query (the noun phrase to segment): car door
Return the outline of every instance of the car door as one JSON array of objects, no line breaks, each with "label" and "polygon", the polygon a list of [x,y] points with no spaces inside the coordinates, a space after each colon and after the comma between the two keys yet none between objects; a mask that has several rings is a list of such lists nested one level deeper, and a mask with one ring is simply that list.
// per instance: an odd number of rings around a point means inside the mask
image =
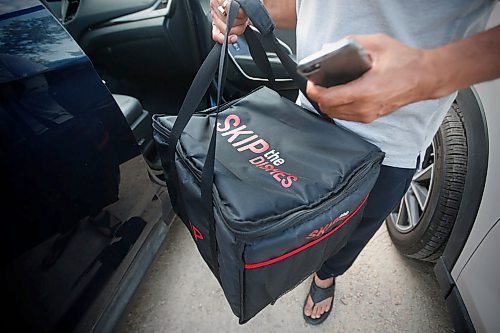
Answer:
[{"label": "car door", "polygon": [[[242,96],[262,85],[270,85],[266,76],[258,67],[252,58],[246,38],[243,35],[239,37],[238,42],[229,46],[230,63],[228,73],[228,83],[225,89],[225,95],[227,99],[234,99]],[[276,81],[272,88],[291,100],[295,101],[298,94],[298,89],[296,83],[291,79],[289,74],[285,69],[272,49],[272,47],[263,43]],[[296,54],[295,29],[276,29],[275,34],[292,59],[296,60]]]},{"label": "car door", "polygon": [[[94,0],[44,0],[72,36],[89,57],[95,69],[107,87],[117,99],[133,130],[153,176],[161,175],[162,171],[152,138],[151,118],[153,114],[176,114],[187,90],[197,70],[211,46],[210,34],[210,23],[207,17],[207,2],[196,0],[110,0],[106,1]],[[202,107],[209,107],[208,98],[203,101]],[[128,110],[135,104],[135,112]]]},{"label": "car door", "polygon": [[83,51],[53,16],[38,0],[12,1],[0,0],[0,167],[2,226],[0,260],[0,275],[4,324],[20,331],[53,332],[69,332],[109,331],[148,268],[166,235],[167,226],[172,216],[168,199],[164,190],[150,182],[138,144],[120,109]]}]

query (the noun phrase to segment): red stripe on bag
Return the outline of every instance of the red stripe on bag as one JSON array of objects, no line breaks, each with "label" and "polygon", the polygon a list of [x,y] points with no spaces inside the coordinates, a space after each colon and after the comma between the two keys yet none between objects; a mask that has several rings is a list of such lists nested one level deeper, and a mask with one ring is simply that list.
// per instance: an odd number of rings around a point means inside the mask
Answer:
[{"label": "red stripe on bag", "polygon": [[294,255],[318,243],[331,235],[340,228],[352,218],[361,208],[366,202],[368,198],[368,194],[362,202],[343,222],[333,229],[321,237],[302,246],[294,250],[272,259],[262,262],[251,264],[245,264],[244,269],[253,269],[262,267],[270,265],[285,259]]}]

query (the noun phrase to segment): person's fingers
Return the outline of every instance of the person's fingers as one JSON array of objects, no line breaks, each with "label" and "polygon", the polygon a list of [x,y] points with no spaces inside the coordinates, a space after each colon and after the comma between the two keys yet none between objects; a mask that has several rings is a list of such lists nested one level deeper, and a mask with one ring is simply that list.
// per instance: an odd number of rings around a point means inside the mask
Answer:
[{"label": "person's fingers", "polygon": [[238,36],[236,35],[229,35],[228,38],[228,42],[229,44],[233,44],[237,42],[238,40]]},{"label": "person's fingers", "polygon": [[[216,24],[212,24],[212,39],[217,42],[221,44],[223,44],[225,31],[224,29],[224,33],[220,31]],[[236,34],[232,34],[228,36],[228,42],[232,44],[236,43],[238,39],[238,37]]]},{"label": "person's fingers", "polygon": [[[224,36],[226,29],[226,24],[225,20],[223,21],[217,16],[212,14],[212,25],[213,27],[212,32],[212,36],[213,40],[221,44],[222,44],[224,40]],[[228,37],[230,43],[234,43],[237,41],[237,37],[233,34]]]},{"label": "person's fingers", "polygon": [[222,44],[223,44],[224,40],[224,34],[222,34],[218,28],[214,23],[212,26],[212,39],[216,42]]},{"label": "person's fingers", "polygon": [[322,112],[333,118],[365,123],[369,123],[398,109],[403,106],[421,99],[423,95],[429,95],[423,91],[419,80],[422,80],[421,67],[422,50],[409,47],[386,35],[375,34],[362,36],[356,35],[347,37],[359,42],[370,56],[372,61],[372,67],[359,78],[346,84],[327,88],[317,86],[309,81],[307,85],[307,95],[318,104]]},{"label": "person's fingers", "polygon": [[308,296],[308,297],[305,308],[304,309],[304,313],[305,315],[310,317],[312,314],[312,304],[313,304],[310,296]]},{"label": "person's fingers", "polygon": [[222,17],[223,15],[223,13],[219,10],[219,6],[221,6],[218,1],[219,0],[210,0],[211,13],[212,15],[216,15]]},{"label": "person's fingers", "polygon": [[370,123],[386,113],[387,106],[377,103],[371,101],[376,94],[375,88],[367,84],[366,80],[362,78],[345,84],[327,88],[316,85],[312,82],[308,80],[306,91],[308,96],[317,103],[321,111],[332,118],[365,123]]},{"label": "person's fingers", "polygon": [[330,117],[333,118],[364,123],[368,123],[372,122],[378,118],[383,114],[384,106],[367,103],[362,99],[352,102],[341,103],[340,100],[335,98],[334,94],[330,94],[330,96],[325,97],[331,88],[326,88],[320,87],[320,90],[325,89],[323,94],[319,96],[317,103],[321,111]]},{"label": "person's fingers", "polygon": [[220,16],[216,14],[212,11],[211,15],[212,19],[212,24],[214,24],[222,33],[222,31],[226,31],[226,22],[225,18],[221,18]]},{"label": "person's fingers", "polygon": [[333,107],[338,105],[342,105],[351,103],[354,101],[355,91],[350,84],[341,85],[333,87],[327,88],[315,84],[311,81],[307,82],[306,92],[309,97],[316,102],[321,105],[329,107]]},{"label": "person's fingers", "polygon": [[247,14],[243,11],[244,10],[240,8],[237,14],[237,19],[246,19],[244,20],[248,19],[248,18]]},{"label": "person's fingers", "polygon": [[[236,24],[231,28],[229,35],[229,43],[233,43],[237,42],[238,37],[236,36],[243,34],[249,22],[248,18],[243,18],[238,20]],[[224,34],[227,28],[226,21],[226,17],[221,17],[220,15],[216,14],[212,10],[212,24],[217,27],[218,33]],[[223,41],[218,34],[213,34],[213,39],[221,44]]]},{"label": "person's fingers", "polygon": [[[235,19],[232,26],[247,25],[249,19],[248,18],[246,15],[242,15],[240,18],[239,14]],[[226,24],[227,18],[227,16],[223,15],[217,10],[212,10],[211,12],[212,18],[216,18],[225,24]]]},{"label": "person's fingers", "polygon": [[230,30],[230,34],[233,35],[239,35],[243,34],[248,24],[248,20],[247,20],[240,24],[237,24],[233,25],[232,29]]},{"label": "person's fingers", "polygon": [[326,88],[316,85],[311,81],[309,80],[307,81],[306,90],[307,96],[313,100],[313,101],[317,102],[321,95],[322,94],[325,92]]},{"label": "person's fingers", "polygon": [[212,10],[216,9],[216,8],[218,5],[218,1],[216,0],[210,0],[210,6]]},{"label": "person's fingers", "polygon": [[327,111],[323,111],[333,118],[350,121],[354,121],[362,123],[370,123],[381,117],[383,114],[383,107],[379,108],[365,105],[361,103],[350,103],[352,104],[343,105],[328,109]]},{"label": "person's fingers", "polygon": [[247,24],[249,19],[248,18],[246,15],[242,16],[241,18],[237,17],[234,21],[234,22],[233,26],[244,25],[246,25]]},{"label": "person's fingers", "polygon": [[[211,0],[211,12],[212,18],[216,17],[222,22],[226,23],[227,17],[227,11],[229,10],[229,6],[227,4],[224,8],[224,13],[223,13],[219,10],[219,6],[220,6],[217,0]],[[248,22],[248,18],[244,11],[240,9],[238,12],[234,22],[233,26],[246,25]]]}]

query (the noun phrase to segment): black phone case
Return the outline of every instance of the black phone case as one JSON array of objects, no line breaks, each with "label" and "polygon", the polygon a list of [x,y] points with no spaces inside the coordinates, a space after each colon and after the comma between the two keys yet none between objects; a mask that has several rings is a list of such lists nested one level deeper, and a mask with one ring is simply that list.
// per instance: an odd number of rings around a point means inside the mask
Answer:
[{"label": "black phone case", "polygon": [[350,43],[343,47],[306,64],[299,65],[298,68],[299,73],[316,84],[326,87],[343,84],[356,79],[363,75],[366,71],[370,69],[370,64],[367,56],[356,44]]}]

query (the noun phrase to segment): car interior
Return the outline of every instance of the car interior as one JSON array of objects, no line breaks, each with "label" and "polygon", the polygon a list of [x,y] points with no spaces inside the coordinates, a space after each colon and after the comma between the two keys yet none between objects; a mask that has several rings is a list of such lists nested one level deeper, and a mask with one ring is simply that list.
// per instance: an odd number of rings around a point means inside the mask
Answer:
[{"label": "car interior", "polygon": [[[156,153],[152,136],[152,114],[176,114],[191,83],[199,67],[212,46],[209,0],[111,0],[104,2],[96,0],[43,0],[43,2],[60,21],[88,56],[102,79],[112,94],[131,128],[145,158],[150,168],[149,172],[152,179],[163,185],[161,162]],[[253,61],[246,40],[242,35],[237,43],[229,47],[230,59],[224,97],[231,100],[240,97],[268,81]],[[275,89],[293,101],[299,92],[274,53],[267,52],[276,80]],[[293,56],[295,47],[295,36],[293,30],[278,30],[277,35]],[[213,105],[210,96],[215,95],[216,82],[213,86],[199,108],[205,109]]]}]

